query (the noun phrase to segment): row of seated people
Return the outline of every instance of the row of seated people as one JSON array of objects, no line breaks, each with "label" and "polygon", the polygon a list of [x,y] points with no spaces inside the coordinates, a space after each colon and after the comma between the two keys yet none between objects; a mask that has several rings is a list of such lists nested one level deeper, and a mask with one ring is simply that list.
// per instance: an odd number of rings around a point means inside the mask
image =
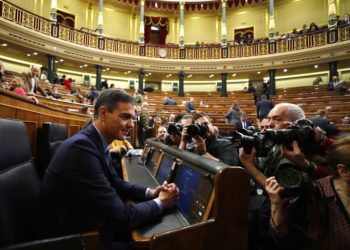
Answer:
[{"label": "row of seated people", "polygon": [[[28,89],[33,83],[35,87],[30,89],[35,93],[36,88],[44,95],[48,94],[59,99],[60,95],[57,91],[56,85],[51,85],[52,90],[50,89],[46,92],[39,84],[36,78],[30,78],[38,73],[38,68],[32,66],[30,74],[24,74],[28,78],[26,82],[27,84],[24,83],[23,78],[17,78],[13,79],[11,84],[7,86],[11,90],[21,95],[26,95],[25,91],[23,89]],[[213,100],[208,100],[209,105],[203,101],[199,102],[199,107],[203,109],[209,113],[215,113],[220,114],[220,112],[225,113],[225,110],[220,111],[222,106],[228,106],[230,101],[230,97],[225,99],[221,98],[219,103],[216,102],[215,97]],[[194,98],[190,98],[188,102],[185,103],[186,111],[190,111],[195,110]],[[87,95],[90,100],[90,104],[98,96],[98,92],[91,88],[91,92]],[[167,98],[165,99],[163,104],[176,104],[172,98]],[[92,113],[88,106],[81,107],[81,112],[86,113]],[[284,95],[279,101],[285,101],[295,103],[295,101],[291,100]],[[248,100],[240,100],[242,107],[244,107],[243,104],[249,105],[252,102]],[[136,91],[134,96],[136,100],[140,98],[142,103],[142,96]],[[248,112],[249,116],[253,116],[255,110],[246,109],[245,111]],[[313,98],[303,98],[303,103],[308,102],[313,102]],[[228,113],[226,113],[227,123],[236,123],[231,121],[232,117],[228,116]],[[29,97],[37,101],[38,103],[38,99],[34,97],[32,92],[28,91]],[[69,107],[65,110],[74,111],[80,111],[80,109],[75,108],[67,106]],[[343,118],[347,115],[341,117],[337,117],[336,123],[340,123]],[[153,99],[149,94],[149,100],[158,104],[157,100]],[[226,119],[223,117],[218,119],[217,123],[220,123]],[[233,104],[232,109],[230,107],[229,113],[234,111]],[[315,112],[319,108],[314,107],[312,111]],[[22,90],[21,85],[28,85],[27,88],[23,86]],[[240,93],[235,97],[240,99]],[[259,119],[259,110],[256,112]],[[240,119],[238,114],[236,121]],[[49,102],[43,99],[45,103]],[[73,100],[75,99],[64,99],[67,100]],[[211,104],[215,102],[215,106]],[[176,110],[168,110],[173,112]],[[32,81],[28,81],[29,78]],[[81,95],[77,93],[79,97]],[[342,102],[341,105],[345,105]],[[76,96],[71,96],[73,98]],[[310,106],[308,109],[312,108]],[[250,117],[251,119],[254,117]]]},{"label": "row of seated people", "polygon": [[[277,30],[276,34],[276,39],[285,39],[312,34],[316,33],[318,31],[322,30],[326,30],[329,28],[326,26],[322,26],[320,29],[313,21],[309,26],[308,28],[306,24],[303,25],[302,30],[301,28],[298,32],[297,28],[293,28],[293,29],[291,33],[281,34],[281,36]],[[268,41],[268,38],[254,39],[251,33],[247,33],[247,35],[241,36],[235,41],[235,45],[250,44],[260,42],[264,42]],[[350,23],[349,14],[344,14],[344,19],[340,20],[337,20],[337,25],[338,27],[342,27],[350,25]]]}]

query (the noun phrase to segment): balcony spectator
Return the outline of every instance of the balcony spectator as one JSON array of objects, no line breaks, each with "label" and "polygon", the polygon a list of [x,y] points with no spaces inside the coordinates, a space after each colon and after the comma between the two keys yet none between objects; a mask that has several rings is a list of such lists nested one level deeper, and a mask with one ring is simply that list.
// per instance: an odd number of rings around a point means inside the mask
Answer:
[{"label": "balcony spectator", "polygon": [[350,25],[350,18],[349,14],[345,14],[344,17],[344,19],[339,21],[338,22],[338,26],[345,26]]},{"label": "balcony spectator", "polygon": [[310,24],[309,33],[313,33],[318,31],[319,29],[319,27],[313,22]]},{"label": "balcony spectator", "polygon": [[296,28],[293,28],[292,32],[290,36],[291,37],[297,37],[298,36],[298,32]]},{"label": "balcony spectator", "polygon": [[306,35],[308,33],[308,29],[306,24],[304,24],[302,29],[299,31],[299,35]]}]

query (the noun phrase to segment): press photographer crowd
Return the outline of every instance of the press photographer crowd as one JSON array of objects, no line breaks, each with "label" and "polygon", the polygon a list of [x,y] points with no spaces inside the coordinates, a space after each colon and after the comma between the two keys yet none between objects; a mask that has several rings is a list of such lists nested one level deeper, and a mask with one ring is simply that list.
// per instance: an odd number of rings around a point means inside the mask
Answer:
[{"label": "press photographer crowd", "polygon": [[158,127],[156,137],[158,141],[174,147],[195,153],[207,158],[222,162],[231,166],[242,166],[251,177],[251,193],[249,215],[249,249],[350,249],[350,137],[334,137],[334,133],[321,128],[318,121],[306,120],[304,111],[298,105],[287,103],[279,103],[273,107],[265,117],[260,117],[260,129],[250,125],[242,113],[241,125],[228,136],[220,136],[219,129],[212,124],[209,116],[201,112],[192,112],[177,116],[166,125]]}]

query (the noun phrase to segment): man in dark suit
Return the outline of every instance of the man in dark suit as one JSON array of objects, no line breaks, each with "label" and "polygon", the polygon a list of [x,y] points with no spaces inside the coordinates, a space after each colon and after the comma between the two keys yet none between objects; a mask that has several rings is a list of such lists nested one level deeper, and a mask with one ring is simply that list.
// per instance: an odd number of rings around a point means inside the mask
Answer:
[{"label": "man in dark suit", "polygon": [[335,124],[327,119],[325,115],[326,115],[325,110],[321,109],[316,112],[316,116],[310,119],[313,123],[314,125],[319,127],[323,130],[325,131],[327,136],[331,136],[337,134],[337,129]]},{"label": "man in dark suit", "polygon": [[269,114],[270,110],[272,110],[273,106],[272,100],[267,99],[265,95],[262,95],[260,101],[258,101],[257,106],[257,115],[259,119],[260,117],[260,121],[264,118]]},{"label": "man in dark suit", "polygon": [[186,108],[186,112],[191,113],[196,112],[196,107],[194,103],[194,98],[190,98],[190,101],[186,103],[185,108]]},{"label": "man in dark suit", "polygon": [[252,124],[250,120],[246,118],[248,117],[247,116],[245,112],[242,112],[241,114],[240,121],[236,123],[236,129],[246,129],[251,126],[252,126]]},{"label": "man in dark suit", "polygon": [[38,75],[39,69],[37,66],[33,65],[32,65],[29,73],[23,73],[22,72],[21,77],[23,80],[25,85],[24,88],[27,94],[30,95],[34,95],[38,90],[43,96],[47,97],[49,95],[39,86],[38,79]]},{"label": "man in dark suit", "polygon": [[[153,189],[143,187],[123,181],[117,174],[110,157],[108,145],[114,140],[124,140],[129,130],[133,125],[134,107],[133,98],[122,90],[109,89],[102,92],[96,102],[93,122],[88,127],[64,142],[59,148],[51,161],[43,182],[42,209],[46,223],[44,229],[47,236],[57,236],[71,233],[84,232],[98,229],[100,236],[102,249],[130,249],[130,234],[133,229],[151,222],[160,217],[163,210],[173,205],[178,197],[178,190],[174,184],[164,184]],[[139,203],[128,204],[125,200],[133,200]]]}]

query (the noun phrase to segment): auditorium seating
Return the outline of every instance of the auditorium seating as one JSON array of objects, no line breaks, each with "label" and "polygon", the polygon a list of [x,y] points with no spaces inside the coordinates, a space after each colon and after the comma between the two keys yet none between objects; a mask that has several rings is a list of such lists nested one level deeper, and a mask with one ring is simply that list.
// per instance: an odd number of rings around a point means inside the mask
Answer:
[{"label": "auditorium seating", "polygon": [[47,167],[52,157],[58,148],[64,140],[68,138],[68,131],[66,126],[64,125],[48,122],[43,123],[42,127],[38,129],[37,148],[36,164],[38,168],[39,174],[41,178],[44,176]]},{"label": "auditorium seating", "polygon": [[79,234],[66,236],[59,238],[36,240],[40,228],[38,208],[41,184],[33,162],[29,146],[25,124],[21,121],[0,119],[0,137],[1,143],[0,148],[1,152],[0,157],[1,166],[0,173],[0,247],[7,247],[3,249],[35,249],[39,250],[44,249],[87,249],[84,245],[91,241],[93,249],[98,249],[98,240],[91,240],[89,233],[85,242],[85,236]]}]

